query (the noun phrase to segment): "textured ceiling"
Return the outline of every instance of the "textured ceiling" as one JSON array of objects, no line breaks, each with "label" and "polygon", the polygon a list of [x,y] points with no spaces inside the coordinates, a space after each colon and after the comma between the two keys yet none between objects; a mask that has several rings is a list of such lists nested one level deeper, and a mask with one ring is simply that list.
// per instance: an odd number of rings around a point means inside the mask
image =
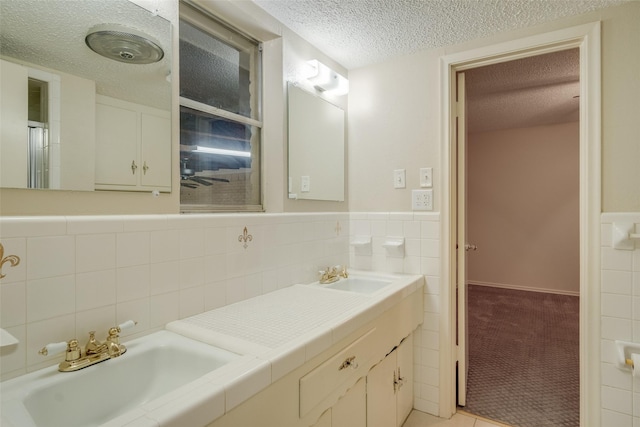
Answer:
[{"label": "textured ceiling", "polygon": [[[53,1],[31,0],[0,0],[0,53],[4,57],[14,58],[96,81],[98,93],[165,109],[170,109],[170,85],[167,78],[171,62],[171,27],[169,22],[126,0],[86,1],[57,0]],[[115,23],[123,25],[146,34],[157,41],[165,52],[165,57],[158,63],[146,65],[127,64],[104,58],[90,50],[85,44],[85,37],[91,28],[97,25]]]},{"label": "textured ceiling", "polygon": [[[558,19],[624,3],[624,0],[292,0],[253,0],[257,4],[301,36],[348,69],[357,68],[421,50],[452,45],[510,30],[527,27]],[[575,121],[579,119],[579,87],[579,54],[577,49],[539,56],[467,71],[468,105],[468,130],[472,132],[511,128],[536,126]]]},{"label": "textured ceiling", "polygon": [[467,95],[467,124],[469,132],[476,132],[500,129],[528,127],[578,121],[579,113],[579,49],[571,49],[473,69],[465,72]]},{"label": "textured ceiling", "polygon": [[392,57],[425,49],[452,45],[510,30],[532,26],[564,17],[576,15],[623,3],[629,0],[253,0],[262,8],[346,68],[351,69],[383,61]]}]

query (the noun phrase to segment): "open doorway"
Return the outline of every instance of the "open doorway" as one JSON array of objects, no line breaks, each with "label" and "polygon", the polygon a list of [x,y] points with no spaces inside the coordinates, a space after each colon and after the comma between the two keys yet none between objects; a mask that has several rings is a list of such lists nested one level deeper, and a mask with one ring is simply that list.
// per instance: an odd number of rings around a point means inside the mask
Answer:
[{"label": "open doorway", "polygon": [[466,70],[464,75],[466,115],[465,140],[462,151],[465,184],[462,188],[467,247],[466,265],[468,338],[466,342],[468,354],[466,395],[460,399],[468,412],[517,426],[579,425],[580,386],[579,380],[580,202],[579,50],[575,48]]},{"label": "open doorway", "polygon": [[[465,357],[466,310],[457,310],[466,303],[464,288],[467,282],[460,280],[459,259],[464,259],[466,237],[464,228],[459,228],[458,219],[458,181],[456,129],[459,107],[456,101],[456,74],[461,71],[517,59],[574,48],[580,50],[580,251],[580,418],[582,423],[601,419],[600,377],[591,373],[600,371],[600,338],[598,325],[590,319],[598,318],[600,311],[599,298],[600,284],[601,146],[601,93],[600,76],[601,63],[600,22],[586,24],[450,54],[442,57],[440,79],[442,91],[441,102],[442,114],[442,175],[441,209],[442,257],[441,268],[442,300],[441,375],[440,416],[449,417],[460,409],[456,405],[460,383],[466,388]],[[464,318],[458,322],[461,312]]]}]

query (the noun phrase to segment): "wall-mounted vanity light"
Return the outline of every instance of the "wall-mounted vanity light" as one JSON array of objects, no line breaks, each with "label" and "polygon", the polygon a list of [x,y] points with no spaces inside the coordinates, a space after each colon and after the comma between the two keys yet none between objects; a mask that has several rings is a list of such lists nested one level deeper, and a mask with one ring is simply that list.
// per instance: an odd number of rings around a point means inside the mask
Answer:
[{"label": "wall-mounted vanity light", "polygon": [[339,96],[347,94],[349,90],[349,84],[348,79],[317,60],[309,60],[307,64],[308,73],[306,78],[317,90],[337,96]]}]

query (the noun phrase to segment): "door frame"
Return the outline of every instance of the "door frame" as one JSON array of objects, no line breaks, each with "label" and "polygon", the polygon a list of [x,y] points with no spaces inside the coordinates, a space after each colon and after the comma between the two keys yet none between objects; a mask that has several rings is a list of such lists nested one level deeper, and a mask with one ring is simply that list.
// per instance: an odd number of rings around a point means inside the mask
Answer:
[{"label": "door frame", "polygon": [[455,102],[456,72],[474,68],[572,48],[579,48],[580,54],[580,276],[580,412],[581,426],[598,425],[600,420],[600,368],[600,327],[599,323],[600,293],[600,256],[601,170],[601,82],[600,21],[577,26],[443,56],[440,63],[441,110],[441,123],[442,187],[440,203],[441,209],[441,278],[440,391],[439,416],[448,418],[456,412],[456,300],[455,296],[456,248],[456,200],[453,185],[456,181],[454,128],[455,124]]}]

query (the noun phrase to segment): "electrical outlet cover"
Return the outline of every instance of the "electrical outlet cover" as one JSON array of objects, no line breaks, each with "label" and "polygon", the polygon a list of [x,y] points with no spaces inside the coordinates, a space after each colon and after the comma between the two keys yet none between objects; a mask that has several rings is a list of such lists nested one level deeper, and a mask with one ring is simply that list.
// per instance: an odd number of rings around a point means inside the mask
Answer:
[{"label": "electrical outlet cover", "polygon": [[412,190],[412,209],[415,210],[429,211],[433,210],[433,190],[429,189],[430,190]]}]

